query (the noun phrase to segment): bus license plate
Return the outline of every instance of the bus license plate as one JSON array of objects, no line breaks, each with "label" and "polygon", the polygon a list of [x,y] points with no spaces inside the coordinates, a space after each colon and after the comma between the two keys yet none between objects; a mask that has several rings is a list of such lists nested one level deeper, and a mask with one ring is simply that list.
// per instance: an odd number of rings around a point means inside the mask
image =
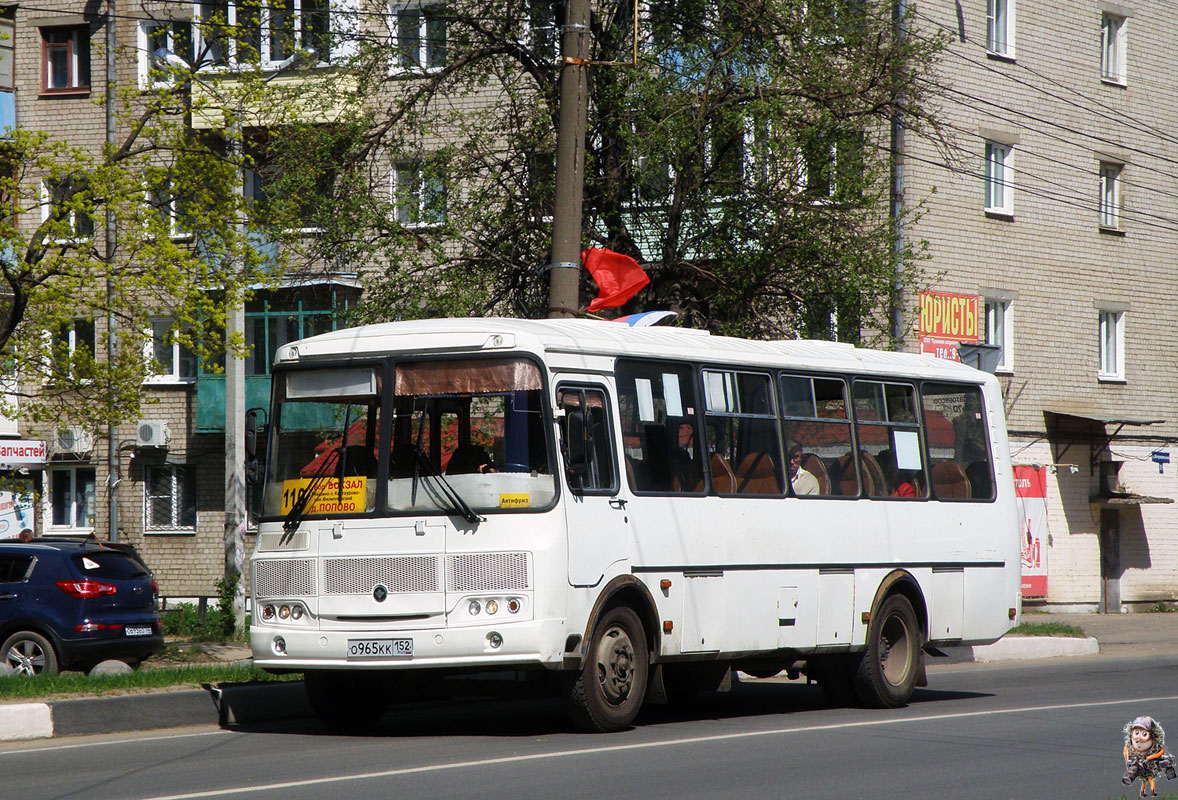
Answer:
[{"label": "bus license plate", "polygon": [[394,639],[358,639],[348,640],[347,660],[390,658],[404,658],[413,656],[413,638],[396,638]]},{"label": "bus license plate", "polygon": [[129,637],[150,636],[153,631],[151,626],[136,626],[130,625],[124,627],[125,635]]}]

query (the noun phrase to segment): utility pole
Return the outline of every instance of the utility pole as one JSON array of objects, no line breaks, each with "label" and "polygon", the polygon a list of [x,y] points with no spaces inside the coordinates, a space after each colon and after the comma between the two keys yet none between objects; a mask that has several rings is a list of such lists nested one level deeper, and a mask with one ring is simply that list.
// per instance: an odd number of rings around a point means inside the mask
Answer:
[{"label": "utility pole", "polygon": [[[893,272],[893,297],[891,309],[891,331],[894,349],[902,350],[905,336],[904,313],[905,300],[903,291],[904,273],[904,165],[905,136],[904,98],[902,93],[896,100],[896,109],[891,115],[891,177],[890,196],[891,214],[894,226]],[[903,44],[907,37],[907,0],[894,0],[895,4],[893,8],[894,34],[898,44]]]},{"label": "utility pole", "polygon": [[[106,142],[109,150],[113,150],[116,136],[116,63],[117,45],[115,0],[107,0],[107,15],[105,36],[106,58],[106,87],[105,102]],[[115,318],[113,311],[114,293],[112,278],[116,256],[116,241],[117,235],[115,215],[108,201],[105,213],[105,240],[107,269],[106,292],[108,308],[107,319],[107,356],[109,366],[114,364],[116,353]],[[120,469],[116,426],[108,421],[107,437],[108,540],[118,542],[118,503],[117,499],[118,477]]]},{"label": "utility pole", "polygon": [[553,236],[549,268],[549,318],[574,318],[579,305],[580,264],[588,94],[589,36],[590,9],[588,0],[567,0],[562,35],[562,59],[556,164]]}]

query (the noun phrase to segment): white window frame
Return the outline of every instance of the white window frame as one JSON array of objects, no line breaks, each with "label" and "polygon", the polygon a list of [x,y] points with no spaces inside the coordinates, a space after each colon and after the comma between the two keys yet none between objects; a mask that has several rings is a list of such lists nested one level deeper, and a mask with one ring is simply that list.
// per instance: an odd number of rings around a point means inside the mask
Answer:
[{"label": "white window frame", "polygon": [[[175,321],[173,318],[161,317],[152,320],[152,329],[145,331],[144,358],[147,363],[164,369],[148,376],[144,382],[151,384],[190,384],[196,382],[196,359],[191,349],[180,341],[174,330]],[[184,374],[183,364],[191,364],[191,374]],[[166,363],[157,356],[162,352],[168,353]],[[171,340],[169,344],[162,341],[165,336]]]},{"label": "white window frame", "polygon": [[[42,50],[41,57],[41,90],[42,94],[67,93],[74,94],[89,91],[92,78],[90,74],[90,33],[87,25],[68,25],[64,26],[47,26],[40,29]],[[68,31],[69,35],[66,71],[66,81],[64,86],[54,87],[55,77],[54,62],[50,54],[50,47],[59,47],[62,43],[49,43],[49,36],[62,31]]]},{"label": "white window frame", "polygon": [[[93,515],[88,524],[77,525],[78,514],[82,509],[78,501],[79,494],[88,501],[90,514],[95,515],[97,508],[97,490],[96,471],[94,466],[82,464],[65,467],[53,465],[47,469],[48,490],[46,494],[44,510],[45,529],[53,534],[86,535],[94,531]],[[71,521],[67,524],[54,523],[55,512],[61,499],[55,494],[56,474],[69,473],[69,489],[68,508],[65,516]],[[79,472],[88,470],[91,474],[91,479],[88,496],[85,483],[79,481]]]},{"label": "white window frame", "polygon": [[1014,340],[1013,302],[1007,299],[995,298],[984,298],[985,326],[985,343],[1000,346],[999,361],[995,368],[997,372],[1010,373],[1014,370],[1013,356]]},{"label": "white window frame", "polygon": [[[427,185],[425,172],[426,160],[401,160],[395,162],[391,176],[391,188],[397,222],[407,228],[430,227],[444,224],[448,217],[448,205],[445,201],[446,188],[444,179],[441,188],[443,199],[440,218],[432,218],[436,210],[429,209],[431,187]],[[412,201],[413,207],[405,207],[406,197]],[[405,183],[412,183],[406,192]]]},{"label": "white window frame", "polygon": [[[390,21],[390,74],[417,74],[435,72],[443,68],[446,62],[449,36],[449,27],[444,18],[431,17],[430,12],[444,10],[444,2],[394,2],[389,5]],[[417,43],[415,63],[407,64],[404,54],[406,49],[401,44],[403,27],[407,30],[412,16],[417,17],[416,33]],[[436,54],[431,33],[431,23],[442,24],[442,39],[440,57]],[[558,40],[557,51],[561,47]]]},{"label": "white window frame", "polygon": [[0,91],[15,91],[15,23],[13,19],[6,19],[0,18]]},{"label": "white window frame", "polygon": [[[179,533],[196,534],[199,514],[196,502],[196,493],[195,478],[191,471],[193,467],[189,465],[165,464],[155,464],[144,467],[143,500],[143,529],[146,534],[174,534]],[[170,523],[166,525],[153,524],[150,507],[152,499],[166,499],[170,502]],[[167,472],[170,492],[166,495],[151,495],[152,473],[155,469]],[[184,524],[180,521],[183,511],[184,483],[189,483],[192,494],[193,520],[191,525]]]},{"label": "white window frame", "polygon": [[[192,18],[182,19],[153,19],[140,21],[138,27],[138,72],[140,89],[165,88],[174,84],[174,80],[166,77],[167,70],[163,63],[155,54],[156,50],[163,48],[187,60],[191,58],[191,44],[197,35]],[[178,33],[185,28],[190,41],[186,44],[177,41]],[[164,29],[162,40],[155,35],[159,29]]]},{"label": "white window frame", "polygon": [[1101,78],[1103,82],[1122,86],[1126,84],[1126,55],[1127,42],[1126,37],[1127,17],[1103,11],[1101,21]]},{"label": "white window frame", "polygon": [[1013,145],[986,139],[985,146],[984,177],[985,212],[1008,216],[1013,214]]},{"label": "white window frame", "polygon": [[1121,227],[1122,189],[1122,177],[1123,165],[1115,162],[1100,162],[1099,228],[1119,231]]},{"label": "white window frame", "polygon": [[[274,0],[264,1],[258,9],[259,43],[258,60],[239,58],[237,50],[239,36],[235,36],[226,31],[223,36],[225,51],[213,59],[213,43],[206,39],[202,26],[204,1],[198,0],[193,5],[193,51],[202,55],[203,61],[197,66],[203,70],[231,70],[245,65],[256,64],[264,70],[277,69],[288,56],[273,58],[272,25]],[[303,28],[303,0],[290,0],[291,6],[281,9],[292,16],[295,40],[293,47],[294,51],[307,48],[306,33]],[[324,9],[314,9],[328,14],[326,37],[330,40],[335,32],[336,22],[336,7],[330,0],[324,0]],[[237,2],[225,3],[226,25],[230,31],[237,25]],[[316,67],[325,67],[330,64],[332,53],[337,50],[333,41],[330,53],[318,52]]]},{"label": "white window frame", "polygon": [[181,201],[173,194],[170,181],[162,180],[153,188],[146,188],[145,194],[149,207],[149,213],[166,220],[168,237],[173,240],[190,240],[193,235],[192,231],[183,225],[180,210]]},{"label": "white window frame", "polygon": [[990,54],[1012,59],[1015,57],[1015,25],[1016,5],[1015,0],[987,0],[986,47]]},{"label": "white window frame", "polygon": [[1099,381],[1125,382],[1125,322],[1126,312],[1119,310],[1099,309],[1099,350],[1098,377]]},{"label": "white window frame", "polygon": [[[93,320],[89,318],[75,318],[70,321],[68,329],[64,330],[67,360],[71,362],[80,344],[85,344],[89,349],[92,356],[97,356],[98,334]],[[59,375],[55,375],[58,365],[56,359],[56,347],[59,341],[58,331],[50,329],[44,332],[47,350],[45,354],[45,368],[50,380],[58,377],[69,378],[73,371],[66,365],[61,365],[66,369]],[[89,325],[92,338],[88,341],[79,343],[79,323],[85,323]]]}]

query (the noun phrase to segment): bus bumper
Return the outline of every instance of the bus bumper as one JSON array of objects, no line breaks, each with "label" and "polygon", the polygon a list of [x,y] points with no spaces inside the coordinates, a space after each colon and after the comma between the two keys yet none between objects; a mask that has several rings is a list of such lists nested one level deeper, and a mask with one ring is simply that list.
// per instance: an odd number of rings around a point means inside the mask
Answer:
[{"label": "bus bumper", "polygon": [[[249,629],[254,666],[266,669],[296,671],[323,669],[378,669],[383,670],[465,668],[492,669],[500,665],[513,668],[525,665],[561,668],[564,658],[565,627],[562,620],[535,620],[501,625],[374,632],[305,630],[279,625],[254,625]],[[390,656],[389,651],[404,653]]]}]

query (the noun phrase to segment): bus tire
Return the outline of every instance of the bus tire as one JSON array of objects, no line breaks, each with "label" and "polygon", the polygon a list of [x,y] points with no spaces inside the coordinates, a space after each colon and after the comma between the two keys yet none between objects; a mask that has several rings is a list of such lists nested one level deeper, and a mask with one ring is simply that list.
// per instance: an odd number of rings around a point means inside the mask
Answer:
[{"label": "bus tire", "polygon": [[389,705],[390,697],[382,675],[364,672],[315,671],[304,674],[304,687],[309,704],[318,718],[334,731],[357,732],[369,729],[383,716]]},{"label": "bus tire", "polygon": [[859,699],[865,706],[877,708],[894,708],[906,705],[912,695],[921,671],[921,636],[919,623],[910,601],[902,594],[892,594],[886,598],[872,616],[867,637],[867,647],[854,673],[854,688]]},{"label": "bus tire", "polygon": [[575,725],[585,730],[596,732],[613,732],[627,729],[638,714],[644,699],[649,669],[649,653],[643,625],[637,614],[628,607],[617,606],[606,611],[596,625],[581,670],[576,674],[566,691],[570,717]]}]

